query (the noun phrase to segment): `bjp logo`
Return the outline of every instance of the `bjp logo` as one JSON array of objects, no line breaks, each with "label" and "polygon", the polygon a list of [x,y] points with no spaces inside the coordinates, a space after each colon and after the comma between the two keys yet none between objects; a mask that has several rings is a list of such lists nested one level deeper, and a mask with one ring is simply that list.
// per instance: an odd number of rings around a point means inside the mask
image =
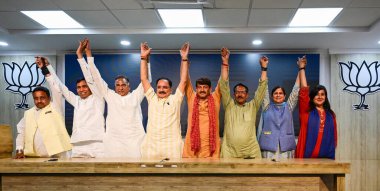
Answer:
[{"label": "bjp logo", "polygon": [[22,67],[15,63],[13,61],[11,65],[7,63],[3,63],[5,80],[8,85],[5,90],[11,91],[13,93],[22,95],[21,103],[15,103],[15,109],[28,109],[29,105],[26,103],[28,94],[31,93],[36,86],[40,86],[45,80],[45,78],[40,69],[39,71],[35,62],[30,66],[26,61]]},{"label": "bjp logo", "polygon": [[339,62],[340,67],[341,71],[341,78],[343,82],[344,82],[346,86],[343,90],[353,93],[359,94],[360,98],[360,103],[356,105],[353,105],[354,110],[368,110],[369,106],[365,102],[366,95],[369,94],[374,93],[380,90],[380,64],[377,60],[368,65],[364,60],[360,67],[355,63],[351,61],[347,63]]}]

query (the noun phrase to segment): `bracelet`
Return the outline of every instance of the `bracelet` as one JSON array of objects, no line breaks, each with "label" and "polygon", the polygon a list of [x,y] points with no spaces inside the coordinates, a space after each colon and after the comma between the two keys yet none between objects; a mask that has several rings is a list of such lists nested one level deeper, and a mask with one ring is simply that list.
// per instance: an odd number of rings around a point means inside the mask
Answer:
[{"label": "bracelet", "polygon": [[305,70],[305,67],[303,67],[298,69],[300,70],[298,71]]},{"label": "bracelet", "polygon": [[182,59],[182,61],[188,61],[188,59]]},{"label": "bracelet", "polygon": [[267,71],[267,67],[261,67],[261,71]]},{"label": "bracelet", "polygon": [[141,60],[147,60],[147,57],[141,57]]},{"label": "bracelet", "polygon": [[223,66],[229,66],[229,64],[222,63]]}]

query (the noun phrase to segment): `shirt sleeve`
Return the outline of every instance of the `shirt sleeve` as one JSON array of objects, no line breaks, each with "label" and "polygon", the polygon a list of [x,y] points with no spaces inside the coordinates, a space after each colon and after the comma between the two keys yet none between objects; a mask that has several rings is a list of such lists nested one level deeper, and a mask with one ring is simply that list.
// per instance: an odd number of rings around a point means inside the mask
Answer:
[{"label": "shirt sleeve", "polygon": [[263,111],[265,111],[269,108],[270,100],[269,92],[268,87],[268,82],[267,85],[263,101],[262,106]]},{"label": "shirt sleeve", "polygon": [[181,103],[183,99],[184,95],[180,90],[181,89],[177,88],[175,93],[174,96],[176,102],[180,104],[181,104]]},{"label": "shirt sleeve", "polygon": [[102,78],[99,71],[95,65],[95,64],[90,58],[92,57],[89,57],[88,60],[89,72],[90,70],[91,75],[97,90],[98,91],[100,96],[106,98],[108,92],[113,90],[109,89],[107,84]]},{"label": "shirt sleeve", "polygon": [[221,78],[220,78],[218,83],[220,90],[222,98],[222,103],[225,110],[226,108],[230,103],[231,101],[232,103],[232,99],[230,95],[230,91],[229,82],[228,80],[224,80]]},{"label": "shirt sleeve", "polygon": [[19,150],[24,149],[24,143],[25,133],[24,135],[25,131],[25,121],[24,116],[19,122],[17,125],[17,129],[16,144],[16,150]]},{"label": "shirt sleeve", "polygon": [[[214,92],[213,93],[214,98],[217,99],[217,102],[220,103],[221,95],[220,87],[219,83],[217,83],[217,87],[216,85]],[[219,81],[221,78],[218,80]]]},{"label": "shirt sleeve", "polygon": [[255,93],[254,98],[255,99],[251,100],[253,103],[255,108],[256,109],[252,111],[258,111],[261,105],[265,95],[265,93],[268,87],[268,80],[261,80],[260,78],[258,88]]},{"label": "shirt sleeve", "polygon": [[[100,93],[95,83],[90,71],[89,66],[84,58],[80,58],[82,59],[77,59],[78,62],[80,66],[84,77],[86,82],[92,93],[93,94],[97,97],[103,97]],[[93,64],[94,62],[94,57],[87,57],[88,62]]]},{"label": "shirt sleeve", "polygon": [[[61,114],[63,114],[64,111],[63,106],[62,92],[58,91],[52,91],[55,89],[52,87],[50,87],[51,92],[51,103],[52,105],[56,110],[58,112]],[[47,80],[52,80],[51,83],[54,83],[54,78],[59,78],[56,75],[55,71],[51,65],[46,66],[51,74],[49,77],[46,77]],[[50,86],[50,84],[48,85]]]},{"label": "shirt sleeve", "polygon": [[190,79],[188,80],[187,81],[187,85],[186,83],[185,91],[188,103],[189,103],[189,101],[192,97],[194,93],[194,90]]},{"label": "shirt sleeve", "polygon": [[299,91],[299,109],[300,127],[300,131],[299,133],[297,145],[295,153],[295,157],[298,158],[304,158],[305,147],[307,135],[308,117],[308,110],[309,94],[308,96],[309,91],[309,87],[301,87]]},{"label": "shirt sleeve", "polygon": [[309,108],[308,104],[310,99],[308,93],[309,95],[309,87],[302,87],[304,88],[300,88],[299,93],[299,111],[300,115],[305,114],[307,114],[309,109]]},{"label": "shirt sleeve", "polygon": [[145,96],[149,104],[151,100],[155,97],[156,97],[156,95],[153,88],[151,87],[145,92]]},{"label": "shirt sleeve", "polygon": [[46,77],[46,79],[52,92],[56,92],[61,95],[63,95],[68,102],[75,107],[76,107],[76,103],[77,97],[74,93],[69,90],[68,89],[60,80],[57,75],[52,75],[48,77]]},{"label": "shirt sleeve", "polygon": [[290,95],[289,96],[287,103],[289,106],[289,108],[292,112],[296,106],[298,101],[299,89],[300,89],[298,84],[295,84]]},{"label": "shirt sleeve", "polygon": [[138,102],[141,103],[144,98],[144,89],[142,83],[138,84],[140,85],[131,93],[134,94],[136,97]]}]

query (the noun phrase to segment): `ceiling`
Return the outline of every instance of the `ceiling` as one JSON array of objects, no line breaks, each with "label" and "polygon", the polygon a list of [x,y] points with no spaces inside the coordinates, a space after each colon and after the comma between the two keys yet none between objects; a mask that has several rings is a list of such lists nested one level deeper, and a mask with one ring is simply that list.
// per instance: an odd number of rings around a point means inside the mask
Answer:
[{"label": "ceiling", "polygon": [[[75,50],[80,39],[86,37],[90,38],[93,49],[100,51],[133,51],[138,49],[140,42],[148,42],[153,49],[160,50],[177,50],[183,42],[190,41],[193,50],[216,50],[223,46],[236,50],[314,50],[345,49],[380,49],[380,21],[380,0],[174,0],[166,0],[166,3],[161,0],[0,0],[0,41],[5,41],[10,45],[6,47],[0,47],[0,51],[70,51]],[[157,8],[202,8],[206,28],[188,29],[166,29],[158,14]],[[287,26],[298,8],[325,8],[328,7],[344,7],[342,11],[329,27],[311,28],[288,28]],[[62,10],[83,25],[86,29],[47,29],[21,13],[20,10]],[[264,43],[257,48],[251,44],[253,39],[261,39]],[[120,45],[121,40],[129,40],[132,44],[127,47]]]}]

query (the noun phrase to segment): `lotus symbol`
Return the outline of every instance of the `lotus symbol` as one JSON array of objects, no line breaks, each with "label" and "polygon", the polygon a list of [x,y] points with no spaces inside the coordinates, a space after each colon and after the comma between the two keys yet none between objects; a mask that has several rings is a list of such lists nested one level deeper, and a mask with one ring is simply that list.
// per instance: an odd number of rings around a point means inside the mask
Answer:
[{"label": "lotus symbol", "polygon": [[368,110],[369,106],[365,102],[365,97],[367,94],[374,93],[380,90],[380,64],[377,60],[368,65],[365,59],[360,67],[356,63],[349,61],[348,63],[340,62],[339,63],[341,71],[341,78],[343,82],[344,82],[346,86],[343,90],[360,95],[361,100],[359,104],[353,106],[354,110]]},{"label": "lotus symbol", "polygon": [[13,93],[22,95],[21,103],[16,103],[15,106],[16,109],[28,109],[29,107],[27,103],[26,104],[28,94],[33,91],[36,86],[40,86],[45,80],[45,78],[40,69],[39,71],[35,62],[30,66],[26,61],[21,69],[20,66],[13,61],[11,65],[7,63],[3,63],[5,80],[9,86],[5,90],[11,91]]}]

